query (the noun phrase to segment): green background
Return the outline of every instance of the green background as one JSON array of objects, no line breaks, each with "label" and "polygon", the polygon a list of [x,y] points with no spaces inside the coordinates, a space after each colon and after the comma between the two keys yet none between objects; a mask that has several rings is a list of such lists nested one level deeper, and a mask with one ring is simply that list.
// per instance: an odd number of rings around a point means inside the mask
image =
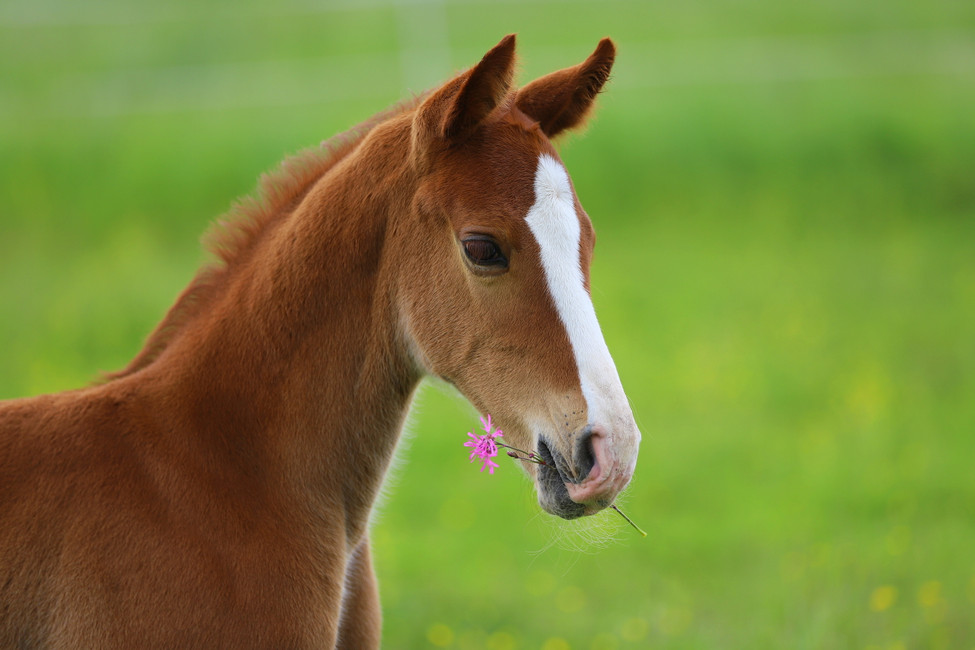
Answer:
[{"label": "green background", "polygon": [[518,31],[522,81],[583,60],[603,35],[618,41],[618,65],[588,132],[564,140],[561,152],[600,237],[592,272],[593,300],[644,437],[636,477],[621,504],[650,535],[643,540],[611,513],[567,524],[539,512],[529,483],[507,461],[492,478],[467,463],[462,441],[478,420],[468,404],[442,387],[424,386],[410,420],[411,439],[373,532],[389,648],[589,649],[638,648],[973,648],[975,639],[975,3],[967,1],[505,2],[89,2],[6,0],[0,17],[0,398],[71,389],[127,362],[204,259],[197,240],[207,226],[284,156],[321,140],[477,61],[505,33]]}]

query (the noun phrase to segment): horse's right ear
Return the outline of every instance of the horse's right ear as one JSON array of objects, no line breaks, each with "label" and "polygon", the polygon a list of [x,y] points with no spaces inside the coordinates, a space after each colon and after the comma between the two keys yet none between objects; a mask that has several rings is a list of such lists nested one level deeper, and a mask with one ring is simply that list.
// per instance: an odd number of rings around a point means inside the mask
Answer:
[{"label": "horse's right ear", "polygon": [[428,148],[433,140],[448,145],[458,143],[468,138],[487,117],[503,100],[507,94],[513,78],[515,53],[515,35],[510,33],[489,51],[476,66],[459,75],[431,94],[419,107],[413,123],[413,143],[415,152],[419,153]]}]

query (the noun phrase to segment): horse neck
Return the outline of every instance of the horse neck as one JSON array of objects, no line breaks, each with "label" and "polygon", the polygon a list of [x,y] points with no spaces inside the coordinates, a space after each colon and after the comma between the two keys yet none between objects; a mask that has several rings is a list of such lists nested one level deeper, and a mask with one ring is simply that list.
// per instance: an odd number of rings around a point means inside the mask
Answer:
[{"label": "horse neck", "polygon": [[420,375],[401,333],[391,265],[385,264],[382,256],[389,227],[386,220],[409,203],[400,199],[407,176],[401,163],[372,154],[368,142],[324,175],[289,216],[270,225],[246,256],[230,267],[211,304],[150,368],[175,404],[183,426],[175,429],[192,432],[217,464],[239,465],[244,472],[306,491],[328,507],[341,507],[349,536],[360,534],[385,472]]}]

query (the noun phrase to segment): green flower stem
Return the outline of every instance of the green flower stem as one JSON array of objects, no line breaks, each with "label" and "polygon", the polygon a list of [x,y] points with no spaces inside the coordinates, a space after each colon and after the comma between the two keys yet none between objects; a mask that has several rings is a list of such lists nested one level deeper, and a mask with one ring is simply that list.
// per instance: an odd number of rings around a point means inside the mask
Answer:
[{"label": "green flower stem", "polygon": [[647,537],[647,533],[638,526],[625,514],[614,504],[609,506],[616,511],[634,528],[645,538]]}]

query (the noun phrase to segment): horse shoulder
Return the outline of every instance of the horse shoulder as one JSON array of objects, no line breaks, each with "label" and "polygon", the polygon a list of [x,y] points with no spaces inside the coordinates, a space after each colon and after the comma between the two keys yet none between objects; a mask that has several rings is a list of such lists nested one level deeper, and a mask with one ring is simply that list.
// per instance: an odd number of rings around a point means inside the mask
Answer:
[{"label": "horse shoulder", "polygon": [[0,641],[30,646],[45,639],[52,622],[51,613],[58,605],[58,583],[64,572],[63,562],[68,540],[81,522],[97,518],[88,497],[95,479],[107,486],[113,479],[110,465],[97,462],[98,454],[93,433],[99,418],[94,417],[86,390],[0,402],[0,522],[0,603],[4,604],[0,623]]},{"label": "horse shoulder", "polygon": [[118,646],[201,647],[247,647],[255,643],[269,647],[329,646],[338,629],[335,617],[344,567],[342,540],[313,535],[283,515],[291,509],[278,494],[256,494],[229,480],[226,486],[206,471],[204,458],[196,465],[187,460],[188,451],[175,443],[188,423],[167,413],[164,399],[128,382],[0,403],[0,596],[0,646],[59,644],[77,647],[100,645],[112,638]]}]

